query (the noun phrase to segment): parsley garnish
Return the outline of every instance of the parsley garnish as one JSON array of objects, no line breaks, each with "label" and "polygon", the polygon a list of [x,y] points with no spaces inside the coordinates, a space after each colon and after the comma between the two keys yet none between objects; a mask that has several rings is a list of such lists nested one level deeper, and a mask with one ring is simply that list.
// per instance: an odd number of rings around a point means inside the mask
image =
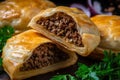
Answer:
[{"label": "parsley garnish", "polygon": [[7,39],[11,37],[13,35],[14,31],[13,27],[9,26],[5,26],[1,28],[0,29],[0,53],[2,53],[2,50],[4,46],[6,43]]},{"label": "parsley garnish", "polygon": [[[82,63],[78,63],[78,68],[76,72],[74,74],[76,75],[74,76],[71,75],[69,74],[65,75],[58,75],[50,79],[51,80],[119,80],[120,78],[120,53],[116,54],[110,51],[104,51],[104,57],[101,62],[94,64],[90,66],[88,66]],[[75,78],[73,79],[71,79],[67,78],[67,76],[70,77],[68,75],[70,75],[70,76],[71,77]]]},{"label": "parsley garnish", "polygon": [[[9,39],[10,37],[12,37],[13,34],[14,33],[14,28],[12,26],[8,26],[8,25],[5,26],[1,28],[0,28],[0,53],[2,53],[2,50],[5,44],[6,44],[7,39]],[[0,58],[0,73],[2,73],[3,70],[3,68],[2,68],[2,58]],[[1,55],[1,54],[0,54]]]},{"label": "parsley garnish", "polygon": [[69,74],[65,74],[67,75],[59,75],[55,76],[51,79],[49,80],[77,80],[75,77]]},{"label": "parsley garnish", "polygon": [[0,58],[0,66],[2,66],[2,58]]}]

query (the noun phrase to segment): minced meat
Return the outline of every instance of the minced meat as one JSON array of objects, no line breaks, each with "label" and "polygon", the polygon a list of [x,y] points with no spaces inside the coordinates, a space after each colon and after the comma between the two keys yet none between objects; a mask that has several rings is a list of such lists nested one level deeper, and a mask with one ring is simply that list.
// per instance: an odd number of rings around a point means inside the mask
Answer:
[{"label": "minced meat", "polygon": [[66,42],[69,42],[75,44],[77,46],[83,46],[81,40],[82,42],[82,39],[79,33],[78,32],[75,21],[74,22],[73,18],[65,13],[61,12],[58,12],[53,15],[48,17],[39,18],[41,19],[36,22],[36,23],[41,25],[45,27],[46,29],[55,34],[61,37],[62,38],[64,38]]},{"label": "minced meat", "polygon": [[58,48],[55,44],[51,43],[47,43],[43,44],[39,46],[34,50],[32,55],[23,65],[20,69],[20,71],[26,71],[34,69],[37,69],[51,65],[55,63],[56,63],[67,60],[69,57],[69,55]]}]

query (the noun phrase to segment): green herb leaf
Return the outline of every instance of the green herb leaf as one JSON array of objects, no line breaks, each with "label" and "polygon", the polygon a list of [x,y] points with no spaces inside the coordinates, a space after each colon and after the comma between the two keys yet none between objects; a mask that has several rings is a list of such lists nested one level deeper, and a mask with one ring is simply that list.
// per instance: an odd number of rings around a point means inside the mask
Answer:
[{"label": "green herb leaf", "polygon": [[[2,53],[2,50],[4,46],[5,45],[8,38],[12,37],[12,36],[14,32],[14,30],[12,26],[7,26],[9,25],[5,26],[1,28],[0,29],[0,53]],[[2,58],[0,58],[0,73],[4,72],[3,71],[2,64]]]},{"label": "green herb leaf", "polygon": [[2,58],[0,58],[0,66],[2,66]]},{"label": "green herb leaf", "polygon": [[93,80],[99,80],[99,78],[96,74],[96,72],[90,72],[89,75]]},{"label": "green herb leaf", "polygon": [[7,26],[5,26],[1,28],[0,29],[0,53],[2,53],[2,50],[8,38],[9,38],[13,35],[14,31],[14,30],[12,26],[5,25]]},{"label": "green herb leaf", "polygon": [[83,80],[89,80],[87,79],[94,80],[99,80],[99,78],[97,76],[95,71],[93,71],[94,66],[93,68],[93,66],[89,67],[87,65],[80,63],[78,64],[79,68],[78,69],[75,73],[77,77]]},{"label": "green herb leaf", "polygon": [[67,74],[65,75],[59,75],[55,76],[49,80],[77,80],[74,76]]}]

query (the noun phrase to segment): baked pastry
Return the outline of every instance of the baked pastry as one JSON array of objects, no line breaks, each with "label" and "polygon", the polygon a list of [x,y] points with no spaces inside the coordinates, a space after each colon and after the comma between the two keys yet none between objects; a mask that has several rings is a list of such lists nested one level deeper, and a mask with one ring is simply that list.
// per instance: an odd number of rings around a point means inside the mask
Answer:
[{"label": "baked pastry", "polygon": [[34,30],[29,30],[24,32],[12,37],[13,38],[8,39],[8,40],[3,50],[2,56],[3,60],[3,66],[5,71],[7,72],[11,79],[15,79],[19,80],[27,78],[33,76],[46,73],[52,71],[62,68],[63,68],[67,67],[76,63],[77,59],[77,57],[75,53],[67,50],[60,46],[56,44],[50,40],[44,37],[39,34]]},{"label": "baked pastry", "polygon": [[43,11],[39,13],[34,17],[32,19],[28,25],[29,26],[36,30],[43,35],[59,44],[64,47],[72,51],[74,51],[83,56],[87,56],[96,48],[100,41],[100,36],[99,32],[97,28],[87,16],[81,11],[75,8],[71,8],[62,6],[61,6],[54,8],[50,8]]},{"label": "baked pastry", "polygon": [[39,12],[42,10],[52,7],[55,7],[55,4],[47,0],[7,0],[0,3],[0,27],[4,26],[5,25],[10,25],[14,27],[16,31],[16,32],[21,31],[23,31],[27,29],[27,27],[26,27],[33,16],[34,16]]},{"label": "baked pastry", "polygon": [[98,29],[99,29],[101,37],[101,41],[98,47],[99,48],[96,48],[97,54],[98,53],[99,53],[99,52],[100,50],[100,52],[100,54],[103,54],[103,51],[106,50],[112,50],[114,52],[119,52],[120,50],[120,16],[111,15],[113,16],[107,15],[98,15],[91,18],[91,20],[96,24]]}]

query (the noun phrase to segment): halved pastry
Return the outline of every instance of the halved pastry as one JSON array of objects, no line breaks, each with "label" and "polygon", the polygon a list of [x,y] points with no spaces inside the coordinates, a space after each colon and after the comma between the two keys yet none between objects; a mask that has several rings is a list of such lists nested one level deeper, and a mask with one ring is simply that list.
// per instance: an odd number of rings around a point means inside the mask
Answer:
[{"label": "halved pastry", "polygon": [[14,27],[17,32],[23,31],[29,28],[25,27],[27,26],[32,17],[36,15],[36,14],[42,10],[52,7],[55,7],[55,4],[47,0],[7,0],[0,3],[0,27],[4,26],[5,25],[10,25]]},{"label": "halved pastry", "polygon": [[77,57],[75,53],[67,50],[62,47],[57,45],[48,39],[42,36],[35,31],[33,30],[29,30],[27,31],[22,33],[15,36],[14,36],[8,40],[3,50],[2,56],[3,60],[3,66],[5,71],[7,72],[11,79],[19,79],[19,80],[27,78],[33,76],[46,73],[52,71],[62,68],[63,68],[67,67],[76,63],[77,59]]},{"label": "halved pastry", "polygon": [[96,48],[100,41],[100,36],[99,32],[97,28],[92,22],[83,12],[78,10],[79,9],[66,7],[62,6],[61,6],[54,8],[50,8],[43,11],[39,13],[39,14],[32,18],[31,22],[27,25],[29,26],[36,30],[43,35],[52,40],[56,42],[62,46],[72,51],[74,51],[83,56],[87,56],[88,55]]},{"label": "halved pastry", "polygon": [[91,18],[91,19],[96,25],[100,32],[101,37],[101,41],[98,47],[97,49],[96,47],[96,53],[104,54],[103,53],[103,51],[106,50],[110,50],[115,52],[119,52],[120,50],[120,16],[111,15],[113,16],[105,15],[98,15]]}]

